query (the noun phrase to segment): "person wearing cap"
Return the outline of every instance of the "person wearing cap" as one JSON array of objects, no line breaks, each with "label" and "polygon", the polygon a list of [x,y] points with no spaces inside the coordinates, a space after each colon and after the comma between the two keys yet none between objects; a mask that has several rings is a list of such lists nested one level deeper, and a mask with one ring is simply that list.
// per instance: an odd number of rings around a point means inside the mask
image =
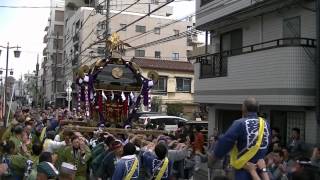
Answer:
[{"label": "person wearing cap", "polygon": [[112,177],[112,180],[134,180],[139,178],[139,161],[136,155],[135,156],[136,150],[136,149],[135,145],[131,143],[127,143],[123,148],[123,156],[116,164],[114,173]]},{"label": "person wearing cap", "polygon": [[77,169],[73,164],[63,162],[61,165],[61,166],[59,174],[59,180],[74,180],[75,178],[76,173]]},{"label": "person wearing cap", "polygon": [[89,147],[85,144],[85,142],[82,138],[77,136],[74,136],[71,138],[72,146],[68,146],[64,149],[63,154],[64,161],[62,162],[65,162],[73,164],[77,167],[76,176],[75,180],[85,180],[87,176],[87,164],[91,156],[91,152]]},{"label": "person wearing cap", "polygon": [[123,146],[121,142],[122,141],[117,140],[113,142],[111,146],[111,152],[108,153],[104,158],[101,164],[98,169],[97,173],[96,174],[99,180],[100,179],[107,179],[112,177],[114,173],[116,163],[121,159],[123,152]]},{"label": "person wearing cap", "polygon": [[42,152],[40,155],[39,159],[39,163],[37,166],[37,180],[44,180],[55,179],[58,177],[59,173],[58,171],[53,164],[52,154],[49,152]]},{"label": "person wearing cap", "polygon": [[152,178],[152,179],[159,180],[169,180],[170,178],[171,171],[172,167],[172,162],[167,158],[168,151],[167,147],[162,143],[160,143],[155,146],[151,147],[144,152],[142,152],[142,157],[143,166],[147,168],[146,169],[148,173]]}]

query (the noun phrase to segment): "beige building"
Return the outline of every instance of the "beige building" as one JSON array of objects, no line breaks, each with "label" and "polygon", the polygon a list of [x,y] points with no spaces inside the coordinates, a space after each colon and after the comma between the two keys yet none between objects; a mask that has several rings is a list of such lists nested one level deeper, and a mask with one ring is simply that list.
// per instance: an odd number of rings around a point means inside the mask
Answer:
[{"label": "beige building", "polygon": [[197,104],[195,104],[193,96],[194,92],[194,73],[193,66],[190,62],[167,60],[160,60],[141,58],[134,58],[133,61],[134,62],[141,67],[143,76],[147,76],[149,71],[157,71],[159,75],[159,79],[152,90],[151,98],[157,97],[161,99],[161,105],[160,112],[167,112],[168,104],[178,105],[182,105],[183,109],[183,116],[189,119],[194,119],[194,113],[197,109]]},{"label": "beige building", "polygon": [[[163,64],[172,63],[177,69],[166,69],[161,66],[156,69],[162,77],[167,77],[166,82],[160,81],[166,84],[166,94],[154,93],[163,99],[164,104],[173,103],[184,102],[184,110],[190,119],[194,110],[193,97],[193,74],[192,65],[187,62],[187,55],[192,51],[192,42],[196,37],[187,36],[171,41],[141,48],[131,48],[126,50],[123,55],[124,59],[129,60],[133,58],[146,59],[153,62],[163,62]],[[105,15],[100,14],[99,11],[88,7],[81,7],[72,13],[66,13],[65,18],[65,23],[64,36],[65,42],[64,47],[65,75],[64,73],[65,80],[70,79],[74,79],[76,70],[79,66],[85,64],[90,65],[99,58],[104,58],[105,52],[104,53],[105,45],[101,39],[105,36],[106,28],[104,23]],[[173,11],[172,7],[167,6],[154,15],[149,16],[134,24],[118,32],[121,39],[133,47],[137,47],[144,44],[171,36],[179,36],[180,32],[184,32],[193,27],[193,22],[188,18],[183,21],[176,21],[169,17]],[[122,9],[129,5],[123,5],[119,4],[116,6],[112,6],[114,10],[111,11],[110,27],[109,32],[115,32],[137,19],[145,15],[148,6],[141,4],[145,7],[138,8],[134,6],[126,12],[113,16],[118,13],[117,9]],[[179,84],[186,83],[189,89],[183,92],[176,92],[177,88],[177,76]],[[180,64],[187,64],[189,69],[179,69]],[[150,68],[142,67],[144,74],[148,72]],[[159,5],[152,4],[151,10]],[[100,40],[102,43],[92,44]],[[130,4],[131,1],[126,1],[126,4]],[[166,110],[165,105],[162,110]]]}]

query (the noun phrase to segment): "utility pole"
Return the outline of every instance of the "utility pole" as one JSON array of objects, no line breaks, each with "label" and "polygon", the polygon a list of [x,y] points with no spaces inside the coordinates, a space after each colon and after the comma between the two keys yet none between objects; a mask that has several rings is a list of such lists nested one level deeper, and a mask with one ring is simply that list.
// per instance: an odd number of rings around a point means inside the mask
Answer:
[{"label": "utility pole", "polygon": [[[317,44],[316,48],[315,71],[316,76],[315,74],[316,83],[315,81],[316,89],[316,117],[318,124],[318,128],[320,125],[320,68],[320,48],[319,44],[320,40],[320,16],[320,0],[317,0],[316,3],[316,35],[317,41],[316,39]],[[317,142],[319,142],[320,140],[320,134],[318,131],[318,135]]]},{"label": "utility pole", "polygon": [[108,44],[107,41],[108,39],[110,34],[108,33],[110,33],[109,30],[109,22],[110,6],[110,0],[105,0],[106,10],[106,24],[105,29],[106,27],[105,34],[105,58],[107,61],[109,54]]},{"label": "utility pole", "polygon": [[36,98],[35,96],[36,100],[35,98],[36,106],[37,108],[38,104],[38,98],[39,100],[38,96],[39,98],[38,82],[39,68],[39,53],[37,56],[36,72],[35,77],[36,75]]},{"label": "utility pole", "polygon": [[55,57],[54,70],[54,102],[56,108],[57,105],[57,96],[56,98],[57,94],[57,68],[58,52],[58,46],[59,34],[57,31],[56,40],[56,53]]}]

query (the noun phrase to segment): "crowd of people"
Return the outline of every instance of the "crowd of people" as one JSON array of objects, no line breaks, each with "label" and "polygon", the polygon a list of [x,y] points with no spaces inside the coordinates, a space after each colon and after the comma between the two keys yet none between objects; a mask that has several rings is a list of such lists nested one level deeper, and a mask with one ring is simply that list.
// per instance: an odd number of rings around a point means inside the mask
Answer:
[{"label": "crowd of people", "polygon": [[[209,137],[207,142],[200,125],[193,129],[186,125],[180,125],[177,131],[169,134],[165,133],[157,135],[147,134],[121,133],[110,133],[100,129],[89,133],[74,132],[64,128],[63,119],[71,120],[77,115],[60,108],[43,110],[26,108],[19,109],[15,112],[9,125],[1,137],[1,146],[0,179],[17,180],[23,179],[36,180],[58,179],[63,180],[109,180],[150,179],[159,180],[204,179],[200,175],[203,168],[208,167],[208,179],[213,180],[251,179],[256,180],[283,180],[292,179],[315,180],[319,178],[320,160],[320,147],[315,147],[312,153],[308,152],[307,148],[300,135],[300,129],[292,128],[292,137],[287,145],[282,144],[284,140],[280,135],[279,129],[270,127],[267,122],[258,117],[258,105],[255,99],[249,99],[244,102],[243,113],[243,118],[235,121],[232,125],[223,135],[216,129]],[[253,119],[260,119],[260,125],[258,120],[249,122]],[[251,138],[250,133],[257,135]],[[247,142],[253,142],[250,146]],[[256,144],[260,145],[255,148]]]},{"label": "crowd of people", "polygon": [[74,132],[64,128],[63,119],[71,119],[75,116],[63,109],[34,110],[26,108],[15,112],[12,120],[8,127],[2,135],[1,154],[2,161],[0,165],[0,169],[1,179],[35,179],[39,180],[46,179],[54,179],[83,180],[87,179],[100,180],[115,179],[113,180],[127,179],[155,179],[159,180],[184,179],[191,179],[199,169],[205,155],[205,137],[201,132],[201,128],[196,128],[194,131],[187,127],[181,127],[176,133],[153,135],[149,134],[119,133],[109,133],[99,129],[91,133]]}]

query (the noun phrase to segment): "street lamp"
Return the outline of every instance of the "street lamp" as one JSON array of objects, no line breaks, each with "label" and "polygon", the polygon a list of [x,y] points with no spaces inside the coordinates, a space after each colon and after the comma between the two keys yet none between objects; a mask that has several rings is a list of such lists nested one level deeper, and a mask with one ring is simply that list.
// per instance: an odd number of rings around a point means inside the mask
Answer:
[{"label": "street lamp", "polygon": [[[9,53],[9,49],[17,48],[16,49],[15,51],[14,49],[14,56],[15,58],[19,58],[21,54],[21,51],[18,49],[22,47],[16,46],[10,47],[8,41],[7,46],[1,46],[0,44],[0,47],[6,49],[7,51],[6,61],[6,65],[5,72],[6,70],[5,77],[5,85],[4,96],[3,101],[4,99],[3,107],[3,111],[5,114],[4,118],[8,117],[7,118],[7,119],[4,119],[4,127],[7,127],[7,121],[9,116],[9,115],[6,109],[6,104],[7,100],[6,97],[8,81],[7,82],[8,74],[8,69]],[[1,51],[0,53],[1,55]]]}]

